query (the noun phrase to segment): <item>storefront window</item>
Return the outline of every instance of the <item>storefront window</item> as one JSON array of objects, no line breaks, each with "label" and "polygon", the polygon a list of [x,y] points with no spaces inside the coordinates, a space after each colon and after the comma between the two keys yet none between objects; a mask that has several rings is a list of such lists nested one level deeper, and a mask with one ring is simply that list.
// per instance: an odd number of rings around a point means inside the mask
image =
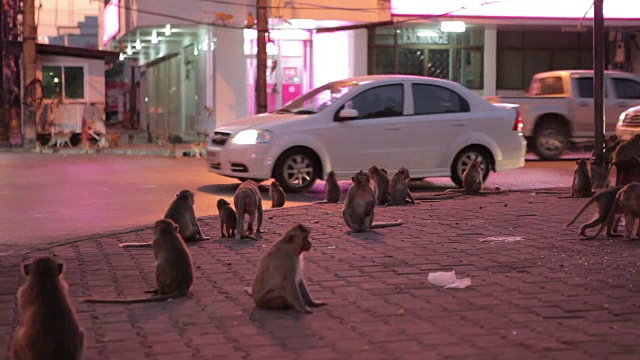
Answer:
[{"label": "storefront window", "polygon": [[68,99],[84,99],[84,67],[48,66],[42,66],[43,97],[51,99],[55,97],[59,97],[63,100]]},{"label": "storefront window", "polygon": [[421,24],[415,26],[389,27],[381,27],[371,30],[371,39],[369,71],[372,74],[398,74],[417,75],[434,77],[456,81],[471,89],[482,89],[484,32],[481,28],[469,29],[461,33],[453,33],[443,32],[432,25]]},{"label": "storefront window", "polygon": [[497,88],[504,90],[521,90],[527,88],[533,75],[539,72],[555,70],[578,69],[592,69],[591,33],[568,33],[541,31],[498,31],[497,38]]}]

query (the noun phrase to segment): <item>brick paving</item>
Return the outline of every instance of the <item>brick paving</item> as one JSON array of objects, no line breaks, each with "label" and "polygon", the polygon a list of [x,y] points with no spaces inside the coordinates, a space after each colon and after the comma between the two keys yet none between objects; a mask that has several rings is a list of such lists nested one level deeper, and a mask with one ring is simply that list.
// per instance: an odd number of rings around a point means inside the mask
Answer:
[{"label": "brick paving", "polygon": [[[566,230],[563,226],[587,199],[558,199],[556,195],[512,193],[481,197],[466,197],[376,210],[376,221],[405,220],[404,226],[377,230],[366,234],[349,234],[340,216],[340,204],[312,205],[271,210],[266,213],[262,237],[258,242],[217,239],[191,246],[196,276],[190,297],[162,303],[126,305],[86,304],[76,300],[84,296],[139,296],[154,285],[154,261],[150,249],[121,249],[117,243],[151,240],[151,228],[75,242],[13,258],[0,257],[0,343],[6,350],[18,320],[14,294],[23,281],[17,263],[38,254],[55,255],[66,264],[65,276],[85,334],[84,359],[519,359],[640,359],[640,243],[602,237],[590,242],[577,239],[578,227],[594,214],[587,210],[574,226]],[[243,289],[250,285],[258,261],[269,245],[296,221],[310,226],[313,249],[305,256],[305,274],[312,296],[330,303],[307,316],[290,311],[258,311]],[[429,272],[455,270],[458,277],[471,277],[472,285],[464,289],[444,289],[427,282]],[[219,235],[217,215],[201,219],[205,235]],[[524,238],[518,242],[480,241],[492,236]]]}]

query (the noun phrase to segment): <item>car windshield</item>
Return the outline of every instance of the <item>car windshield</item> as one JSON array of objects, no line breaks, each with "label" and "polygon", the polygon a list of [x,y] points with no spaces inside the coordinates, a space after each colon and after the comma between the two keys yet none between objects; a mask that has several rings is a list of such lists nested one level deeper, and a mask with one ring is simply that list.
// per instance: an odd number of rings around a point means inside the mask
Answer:
[{"label": "car windshield", "polygon": [[340,81],[329,83],[313,90],[293,100],[282,108],[276,111],[276,113],[314,114],[321,111],[343,96],[357,87],[359,83],[352,81]]}]

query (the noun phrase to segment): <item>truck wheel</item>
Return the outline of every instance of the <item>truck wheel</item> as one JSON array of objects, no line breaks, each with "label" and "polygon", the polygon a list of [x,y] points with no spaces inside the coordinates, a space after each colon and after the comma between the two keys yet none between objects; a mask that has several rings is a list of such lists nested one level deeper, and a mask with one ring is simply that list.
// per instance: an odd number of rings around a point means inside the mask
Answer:
[{"label": "truck wheel", "polygon": [[546,121],[539,126],[535,133],[533,150],[538,157],[544,160],[556,160],[560,158],[564,152],[568,144],[568,131],[564,125],[557,121]]},{"label": "truck wheel", "polygon": [[456,156],[451,166],[451,179],[457,186],[462,187],[463,185],[463,174],[468,166],[476,157],[480,162],[483,175],[483,182],[486,182],[492,167],[492,158],[485,149],[477,147],[469,147],[460,151]]},{"label": "truck wheel", "polygon": [[312,187],[320,173],[320,163],[318,158],[315,153],[307,149],[299,148],[294,148],[284,152],[278,159],[275,165],[274,172],[274,177],[286,192],[301,193]]}]

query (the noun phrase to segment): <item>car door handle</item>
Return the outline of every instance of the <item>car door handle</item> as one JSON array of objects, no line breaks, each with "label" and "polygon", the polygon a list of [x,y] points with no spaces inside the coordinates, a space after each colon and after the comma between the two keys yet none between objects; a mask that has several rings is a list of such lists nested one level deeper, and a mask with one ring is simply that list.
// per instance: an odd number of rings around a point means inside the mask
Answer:
[{"label": "car door handle", "polygon": [[452,122],[452,126],[461,127],[468,125],[468,122],[466,121],[459,121],[457,122]]},{"label": "car door handle", "polygon": [[621,107],[627,108],[630,107],[626,102],[618,102],[616,105],[616,106]]},{"label": "car door handle", "polygon": [[400,126],[398,125],[388,125],[390,126],[385,126],[385,130],[391,131],[395,131],[400,130]]},{"label": "car door handle", "polygon": [[576,105],[579,107],[586,107],[590,104],[588,102],[584,101],[581,101],[576,103]]}]

